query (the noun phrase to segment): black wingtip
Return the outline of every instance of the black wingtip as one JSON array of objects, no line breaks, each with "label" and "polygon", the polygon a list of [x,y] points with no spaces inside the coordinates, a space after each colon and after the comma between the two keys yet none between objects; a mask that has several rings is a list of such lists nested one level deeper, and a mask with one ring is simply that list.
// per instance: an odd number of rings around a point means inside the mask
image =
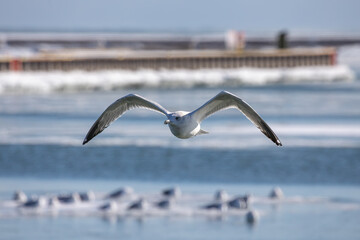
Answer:
[{"label": "black wingtip", "polygon": [[85,138],[82,144],[83,145],[84,145],[90,141],[90,138],[89,140],[86,138]]},{"label": "black wingtip", "polygon": [[84,139],[83,144],[84,145],[94,138],[97,135],[102,131],[99,131],[95,130],[99,128],[98,125],[98,120],[97,120],[90,129],[88,133],[86,135]]},{"label": "black wingtip", "polygon": [[276,145],[280,147],[281,146],[283,146],[281,142],[279,141],[281,140],[278,140],[274,143],[276,143]]}]

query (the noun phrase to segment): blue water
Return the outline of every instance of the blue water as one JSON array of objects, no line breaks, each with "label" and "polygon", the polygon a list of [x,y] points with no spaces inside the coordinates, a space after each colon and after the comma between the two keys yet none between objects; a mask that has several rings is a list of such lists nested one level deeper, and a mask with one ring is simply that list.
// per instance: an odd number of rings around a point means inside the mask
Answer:
[{"label": "blue water", "polygon": [[188,182],[253,183],[288,184],[347,184],[356,185],[360,184],[360,166],[359,162],[360,148],[352,147],[338,149],[334,148],[318,147],[298,148],[292,147],[281,149],[277,148],[229,150],[213,149],[183,149],[164,147],[106,146],[87,148],[82,147],[50,145],[0,145],[1,166],[0,175],[4,177],[18,177],[20,172],[22,177],[61,178],[80,179],[84,178],[93,179],[108,179],[154,181]]},{"label": "blue water", "polygon": [[[211,133],[186,140],[175,139],[163,123],[164,116],[144,110],[133,110],[125,115],[84,147],[80,144],[91,125],[107,106],[121,96],[133,92],[157,101],[169,110],[193,110],[223,89],[204,88],[182,89],[124,89],[113,92],[94,92],[12,95],[0,95],[0,239],[120,239],[240,239],[359,239],[360,201],[360,108],[360,81],[317,84],[292,84],[226,88],[246,101],[269,123],[285,146],[277,147],[265,137],[244,117],[238,111],[232,110],[223,111],[205,120],[201,127]],[[26,193],[39,195],[92,190],[99,196],[122,186],[131,186],[138,194],[158,194],[164,187],[179,186],[184,194],[196,200],[199,194],[210,200],[215,190],[224,189],[232,196],[249,193],[259,198],[251,207],[261,212],[261,220],[255,225],[246,224],[244,215],[229,214],[198,216],[175,216],[171,214],[144,216],[108,216],[88,214],[36,214],[24,215],[5,204],[10,200],[14,191],[20,189]],[[285,195],[284,201],[267,203],[267,195],[273,186],[281,186]]]}]

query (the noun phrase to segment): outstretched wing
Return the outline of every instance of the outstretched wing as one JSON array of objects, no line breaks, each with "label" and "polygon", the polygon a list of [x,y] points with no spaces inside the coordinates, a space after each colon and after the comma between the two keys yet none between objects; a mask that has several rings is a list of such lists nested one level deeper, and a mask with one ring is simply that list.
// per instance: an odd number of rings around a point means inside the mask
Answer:
[{"label": "outstretched wing", "polygon": [[276,135],[261,117],[245,102],[241,99],[234,95],[226,91],[222,91],[199,108],[194,111],[190,113],[199,123],[209,116],[213,114],[218,111],[230,108],[236,108],[242,112],[256,127],[260,129],[260,131],[273,141],[276,145],[281,146],[282,145],[279,139]]},{"label": "outstretched wing", "polygon": [[153,102],[135,94],[129,94],[119,99],[110,105],[101,115],[92,126],[86,136],[83,142],[83,145],[90,141],[93,138],[100,133],[106,128],[114,121],[120,117],[128,110],[136,108],[143,108],[151,110],[156,111],[165,115],[170,113],[163,107],[157,103]]}]

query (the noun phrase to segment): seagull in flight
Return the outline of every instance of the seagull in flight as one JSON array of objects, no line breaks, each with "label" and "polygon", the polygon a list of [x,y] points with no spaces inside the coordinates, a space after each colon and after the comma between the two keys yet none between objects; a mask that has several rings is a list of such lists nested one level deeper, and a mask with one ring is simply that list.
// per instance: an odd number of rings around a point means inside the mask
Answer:
[{"label": "seagull in flight", "polygon": [[215,113],[221,110],[232,108],[236,108],[241,112],[265,135],[278,146],[282,146],[282,144],[277,136],[262,118],[244,101],[232,93],[225,91],[221,91],[221,92],[197,109],[191,112],[181,111],[171,112],[167,110],[159,104],[136,94],[129,94],[117,100],[108,107],[94,123],[88,132],[83,142],[84,145],[110,125],[114,121],[123,115],[128,110],[136,108],[144,108],[158,112],[166,116],[167,118],[164,122],[164,124],[168,125],[173,135],[181,139],[187,139],[199,135],[209,133],[200,128],[200,123],[206,118]]}]

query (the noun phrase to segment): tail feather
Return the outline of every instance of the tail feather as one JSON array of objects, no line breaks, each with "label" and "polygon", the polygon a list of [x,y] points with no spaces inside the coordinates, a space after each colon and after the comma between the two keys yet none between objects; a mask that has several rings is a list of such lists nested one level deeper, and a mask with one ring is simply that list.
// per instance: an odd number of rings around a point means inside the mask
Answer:
[{"label": "tail feather", "polygon": [[200,129],[200,131],[196,134],[197,135],[195,136],[204,134],[208,134],[210,133],[202,129]]}]

